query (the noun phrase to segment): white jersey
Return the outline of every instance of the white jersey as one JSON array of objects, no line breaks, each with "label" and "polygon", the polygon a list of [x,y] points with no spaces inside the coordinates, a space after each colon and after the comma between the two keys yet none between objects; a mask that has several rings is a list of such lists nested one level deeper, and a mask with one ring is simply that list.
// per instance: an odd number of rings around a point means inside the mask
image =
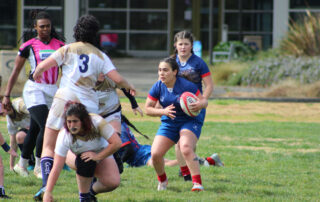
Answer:
[{"label": "white jersey", "polygon": [[117,86],[116,85],[112,80],[106,77],[105,79],[100,85],[96,86],[97,91],[96,92],[99,99],[99,109],[98,114],[102,116],[103,116],[115,111],[115,110],[119,108],[120,104],[119,96],[118,95],[116,89]]},{"label": "white jersey", "polygon": [[7,123],[8,134],[13,135],[17,133],[21,128],[25,128],[28,129],[30,124],[30,116],[25,104],[22,98],[20,97],[19,97],[12,100],[12,106],[15,112],[14,112],[13,116],[6,115]]},{"label": "white jersey", "polygon": [[98,49],[89,43],[76,42],[64,46],[59,49],[50,56],[56,61],[59,66],[62,66],[62,75],[59,88],[70,88],[77,96],[80,100],[87,108],[89,112],[98,113],[98,99],[94,90],[98,77],[100,73],[106,74],[115,68],[108,56]]},{"label": "white jersey", "polygon": [[66,156],[69,149],[75,154],[80,154],[87,151],[100,152],[100,151],[108,146],[108,144],[107,140],[113,135],[114,131],[113,127],[109,124],[100,116],[96,114],[90,114],[92,122],[94,126],[99,132],[101,136],[92,140],[85,141],[78,139],[74,142],[73,141],[72,135],[63,128],[59,133],[57,140],[55,149],[55,153],[59,155],[64,157]]}]

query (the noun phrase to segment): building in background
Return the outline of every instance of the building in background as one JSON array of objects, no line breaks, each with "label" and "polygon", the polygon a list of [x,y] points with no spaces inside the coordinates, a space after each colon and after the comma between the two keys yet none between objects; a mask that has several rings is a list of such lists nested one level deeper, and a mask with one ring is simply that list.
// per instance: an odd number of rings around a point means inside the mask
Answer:
[{"label": "building in background", "polygon": [[7,1],[1,0],[0,5],[0,49],[16,49],[22,34],[32,23],[28,15],[31,10],[46,8],[53,18],[53,22],[58,32],[63,33],[69,43],[73,41],[73,27],[78,17],[84,14],[91,14],[97,17],[101,23],[100,38],[104,40],[101,44],[110,44],[114,46],[105,48],[109,50],[115,50],[132,56],[163,57],[172,53],[173,36],[177,32],[184,29],[190,30],[202,44],[202,50],[206,52],[210,51],[214,45],[223,40],[243,40],[251,36],[261,39],[261,48],[266,49],[277,46],[279,41],[285,34],[288,28],[289,19],[298,20],[305,14],[306,8],[315,13],[320,12],[320,0],[314,0],[53,0],[13,0]]}]

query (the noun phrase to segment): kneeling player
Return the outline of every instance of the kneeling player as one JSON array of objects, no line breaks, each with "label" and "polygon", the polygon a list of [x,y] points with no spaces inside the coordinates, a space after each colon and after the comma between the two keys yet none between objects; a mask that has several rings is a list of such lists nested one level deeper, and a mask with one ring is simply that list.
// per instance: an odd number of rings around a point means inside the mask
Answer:
[{"label": "kneeling player", "polygon": [[[54,163],[48,179],[43,201],[53,201],[52,191],[65,162],[72,168],[76,169],[77,175],[76,174],[78,184],[80,201],[94,200],[95,196],[94,195],[98,193],[111,191],[118,187],[120,183],[120,175],[115,160],[111,155],[121,147],[121,140],[112,127],[103,118],[98,115],[88,113],[84,105],[73,102],[67,102],[65,109],[65,117],[64,128],[59,133],[55,150]],[[94,176],[97,178],[97,182],[91,183]]]}]

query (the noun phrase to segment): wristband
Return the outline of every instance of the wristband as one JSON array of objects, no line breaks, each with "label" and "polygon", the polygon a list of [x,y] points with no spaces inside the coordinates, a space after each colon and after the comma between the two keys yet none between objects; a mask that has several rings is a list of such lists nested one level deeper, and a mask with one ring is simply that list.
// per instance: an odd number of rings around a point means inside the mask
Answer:
[{"label": "wristband", "polygon": [[8,152],[10,150],[10,146],[5,142],[5,143],[1,145],[1,146],[5,152]]},{"label": "wristband", "polygon": [[3,97],[7,97],[10,98],[10,95],[6,95]]}]

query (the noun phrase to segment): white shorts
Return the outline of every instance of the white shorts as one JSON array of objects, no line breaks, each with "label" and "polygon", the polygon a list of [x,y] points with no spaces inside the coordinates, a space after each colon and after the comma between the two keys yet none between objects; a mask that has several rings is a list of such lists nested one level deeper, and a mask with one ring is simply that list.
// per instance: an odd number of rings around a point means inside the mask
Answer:
[{"label": "white shorts", "polygon": [[43,105],[47,105],[50,110],[53,100],[54,96],[58,88],[57,85],[53,84],[47,84],[37,83],[33,81],[29,80],[25,83],[23,91],[23,96],[24,102],[27,108],[28,109],[34,106]]},{"label": "white shorts", "polygon": [[46,127],[56,130],[60,130],[63,127],[65,119],[64,114],[64,110],[65,104],[69,101],[75,101],[80,102],[77,96],[70,90],[66,88],[59,88],[54,97],[52,106],[49,112],[49,114],[46,123]]},{"label": "white shorts", "polygon": [[119,121],[121,124],[121,110],[120,112],[116,112],[106,117],[104,117],[104,121],[105,119],[108,123],[112,121]]}]

